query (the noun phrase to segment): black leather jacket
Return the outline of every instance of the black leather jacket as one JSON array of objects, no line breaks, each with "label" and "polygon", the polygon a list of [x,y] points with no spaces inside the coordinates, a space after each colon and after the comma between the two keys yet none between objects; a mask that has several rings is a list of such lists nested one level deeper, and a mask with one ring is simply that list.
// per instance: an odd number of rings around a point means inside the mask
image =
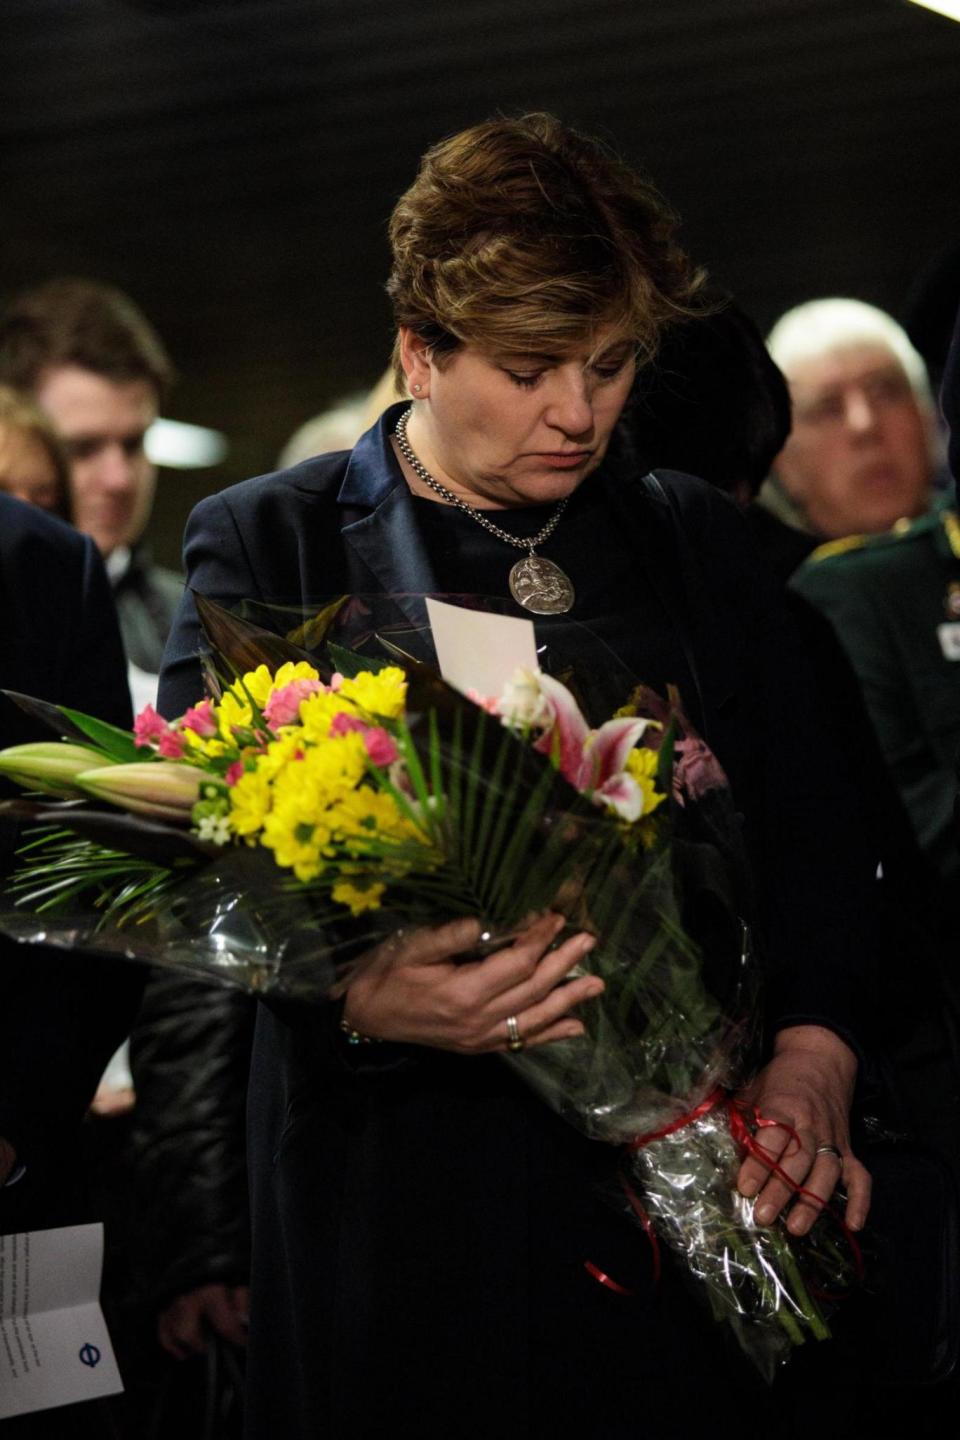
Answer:
[{"label": "black leather jacket", "polygon": [[241,992],[214,985],[205,986],[181,972],[153,971],[131,1039],[131,1066],[137,1095],[133,1131],[140,1284],[159,1309],[174,1297],[207,1283],[243,1284],[249,1279],[249,1235],[244,1118],[255,1002]]}]

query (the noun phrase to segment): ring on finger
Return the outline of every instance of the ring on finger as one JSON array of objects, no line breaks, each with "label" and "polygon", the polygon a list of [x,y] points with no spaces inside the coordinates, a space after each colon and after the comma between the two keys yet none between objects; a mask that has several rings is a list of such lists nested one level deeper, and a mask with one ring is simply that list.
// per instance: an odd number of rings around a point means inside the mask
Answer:
[{"label": "ring on finger", "polygon": [[844,1161],[842,1153],[839,1148],[829,1143],[824,1143],[816,1147],[815,1156],[826,1154],[833,1156],[839,1163],[842,1169]]},{"label": "ring on finger", "polygon": [[517,1018],[513,1015],[506,1017],[507,1041],[507,1047],[509,1052],[519,1052],[524,1048],[525,1042],[520,1033]]}]

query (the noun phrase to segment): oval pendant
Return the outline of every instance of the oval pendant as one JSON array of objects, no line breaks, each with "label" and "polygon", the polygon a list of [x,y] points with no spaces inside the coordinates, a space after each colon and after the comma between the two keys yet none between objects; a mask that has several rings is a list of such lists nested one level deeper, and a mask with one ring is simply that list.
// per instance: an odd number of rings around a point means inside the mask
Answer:
[{"label": "oval pendant", "polygon": [[511,569],[509,576],[509,587],[512,595],[519,605],[535,614],[555,614],[568,612],[574,604],[575,592],[571,581],[559,567],[549,560],[531,553],[518,561]]}]

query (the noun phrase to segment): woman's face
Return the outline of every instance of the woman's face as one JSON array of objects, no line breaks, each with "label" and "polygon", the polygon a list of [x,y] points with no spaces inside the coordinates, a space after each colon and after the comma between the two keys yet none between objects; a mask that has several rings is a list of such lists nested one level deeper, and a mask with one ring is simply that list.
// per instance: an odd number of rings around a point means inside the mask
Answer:
[{"label": "woman's face", "polygon": [[[403,331],[401,340],[408,385],[416,400],[407,433],[414,452],[433,477],[463,499],[481,509],[549,503],[569,494],[600,464],[632,384],[635,368],[633,343],[608,333],[564,355],[482,351],[471,344],[462,345],[439,366],[411,332]],[[412,482],[418,493],[433,494],[422,482]]]},{"label": "woman's face", "polygon": [[59,512],[62,501],[58,476],[52,459],[43,443],[30,434],[7,425],[0,425],[0,489],[22,500],[52,512]]}]

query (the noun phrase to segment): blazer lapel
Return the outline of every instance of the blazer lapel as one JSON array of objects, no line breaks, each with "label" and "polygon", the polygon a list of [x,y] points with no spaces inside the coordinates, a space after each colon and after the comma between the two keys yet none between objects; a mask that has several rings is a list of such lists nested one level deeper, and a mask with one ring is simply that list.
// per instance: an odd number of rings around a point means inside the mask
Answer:
[{"label": "blazer lapel", "polygon": [[[389,438],[403,405],[389,407],[376,426],[363,436],[354,450],[337,499],[345,511],[341,533],[347,550],[352,589],[358,592],[369,591],[369,581],[364,574],[373,573],[383,594],[395,600],[399,609],[416,629],[428,624],[424,596],[437,590],[436,579],[416,523],[411,493],[400,471]],[[349,563],[351,553],[361,563],[354,569]]]}]

